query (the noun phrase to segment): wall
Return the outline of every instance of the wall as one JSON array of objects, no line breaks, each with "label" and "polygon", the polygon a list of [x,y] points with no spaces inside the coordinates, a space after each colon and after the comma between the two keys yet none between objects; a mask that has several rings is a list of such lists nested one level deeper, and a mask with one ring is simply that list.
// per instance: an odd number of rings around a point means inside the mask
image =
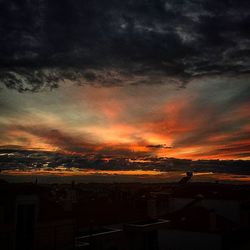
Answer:
[{"label": "wall", "polygon": [[159,250],[221,250],[222,248],[222,244],[221,239],[219,235],[213,234],[194,232],[187,231],[173,230],[159,230]]}]

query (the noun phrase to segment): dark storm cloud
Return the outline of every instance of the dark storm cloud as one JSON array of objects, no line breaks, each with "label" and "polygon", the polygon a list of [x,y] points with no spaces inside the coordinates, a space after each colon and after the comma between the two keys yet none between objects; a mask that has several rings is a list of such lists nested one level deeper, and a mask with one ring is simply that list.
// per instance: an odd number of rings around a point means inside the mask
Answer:
[{"label": "dark storm cloud", "polygon": [[94,84],[109,85],[151,83],[161,83],[171,80],[184,82],[191,77],[212,74],[222,74],[227,73],[242,74],[250,71],[250,31],[250,2],[243,0],[236,1],[224,0],[131,0],[127,1],[117,0],[53,0],[16,1],[0,0],[0,80],[5,86],[23,91],[39,91],[44,89],[57,87],[60,81],[67,80],[75,81],[79,84]]}]

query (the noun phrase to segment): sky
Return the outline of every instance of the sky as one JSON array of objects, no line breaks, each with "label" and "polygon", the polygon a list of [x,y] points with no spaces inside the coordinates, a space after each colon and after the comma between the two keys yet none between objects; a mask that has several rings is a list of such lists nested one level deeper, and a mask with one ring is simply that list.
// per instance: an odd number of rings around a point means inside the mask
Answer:
[{"label": "sky", "polygon": [[0,0],[0,147],[52,151],[83,155],[93,154],[105,156],[124,157],[143,157],[148,156],[199,159],[250,159],[250,33],[250,5],[247,1],[213,0],[101,0],[82,1],[58,0],[14,1]]}]

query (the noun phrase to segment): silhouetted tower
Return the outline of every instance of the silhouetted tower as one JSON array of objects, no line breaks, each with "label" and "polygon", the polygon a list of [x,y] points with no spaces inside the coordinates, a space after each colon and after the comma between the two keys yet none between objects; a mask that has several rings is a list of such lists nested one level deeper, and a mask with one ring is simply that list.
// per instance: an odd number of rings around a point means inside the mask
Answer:
[{"label": "silhouetted tower", "polygon": [[193,172],[189,171],[187,173],[186,171],[186,176],[182,178],[179,182],[179,184],[185,184],[190,181],[193,175]]}]

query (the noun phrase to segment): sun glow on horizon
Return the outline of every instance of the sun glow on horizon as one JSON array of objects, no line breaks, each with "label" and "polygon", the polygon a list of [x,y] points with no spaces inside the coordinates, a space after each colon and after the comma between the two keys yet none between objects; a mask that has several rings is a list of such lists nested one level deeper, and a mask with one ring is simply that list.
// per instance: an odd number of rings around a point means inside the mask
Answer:
[{"label": "sun glow on horizon", "polygon": [[4,101],[4,91],[8,93],[10,99],[14,100],[15,108],[10,106],[10,113],[2,116],[0,122],[2,129],[0,146],[5,148],[18,147],[25,149],[35,149],[70,154],[84,155],[95,154],[104,156],[109,155],[120,157],[134,157],[141,158],[145,156],[185,158],[190,159],[250,159],[249,151],[250,139],[250,124],[248,112],[250,105],[249,101],[235,102],[236,98],[232,93],[239,94],[238,88],[247,88],[247,83],[238,81],[238,85],[234,84],[229,85],[230,95],[223,98],[225,86],[229,86],[227,81],[223,79],[217,82],[214,80],[194,81],[190,83],[187,88],[179,90],[164,84],[157,87],[146,85],[98,88],[91,86],[80,87],[66,83],[64,87],[52,92],[31,94],[27,93],[20,94],[6,89],[0,93]]}]

